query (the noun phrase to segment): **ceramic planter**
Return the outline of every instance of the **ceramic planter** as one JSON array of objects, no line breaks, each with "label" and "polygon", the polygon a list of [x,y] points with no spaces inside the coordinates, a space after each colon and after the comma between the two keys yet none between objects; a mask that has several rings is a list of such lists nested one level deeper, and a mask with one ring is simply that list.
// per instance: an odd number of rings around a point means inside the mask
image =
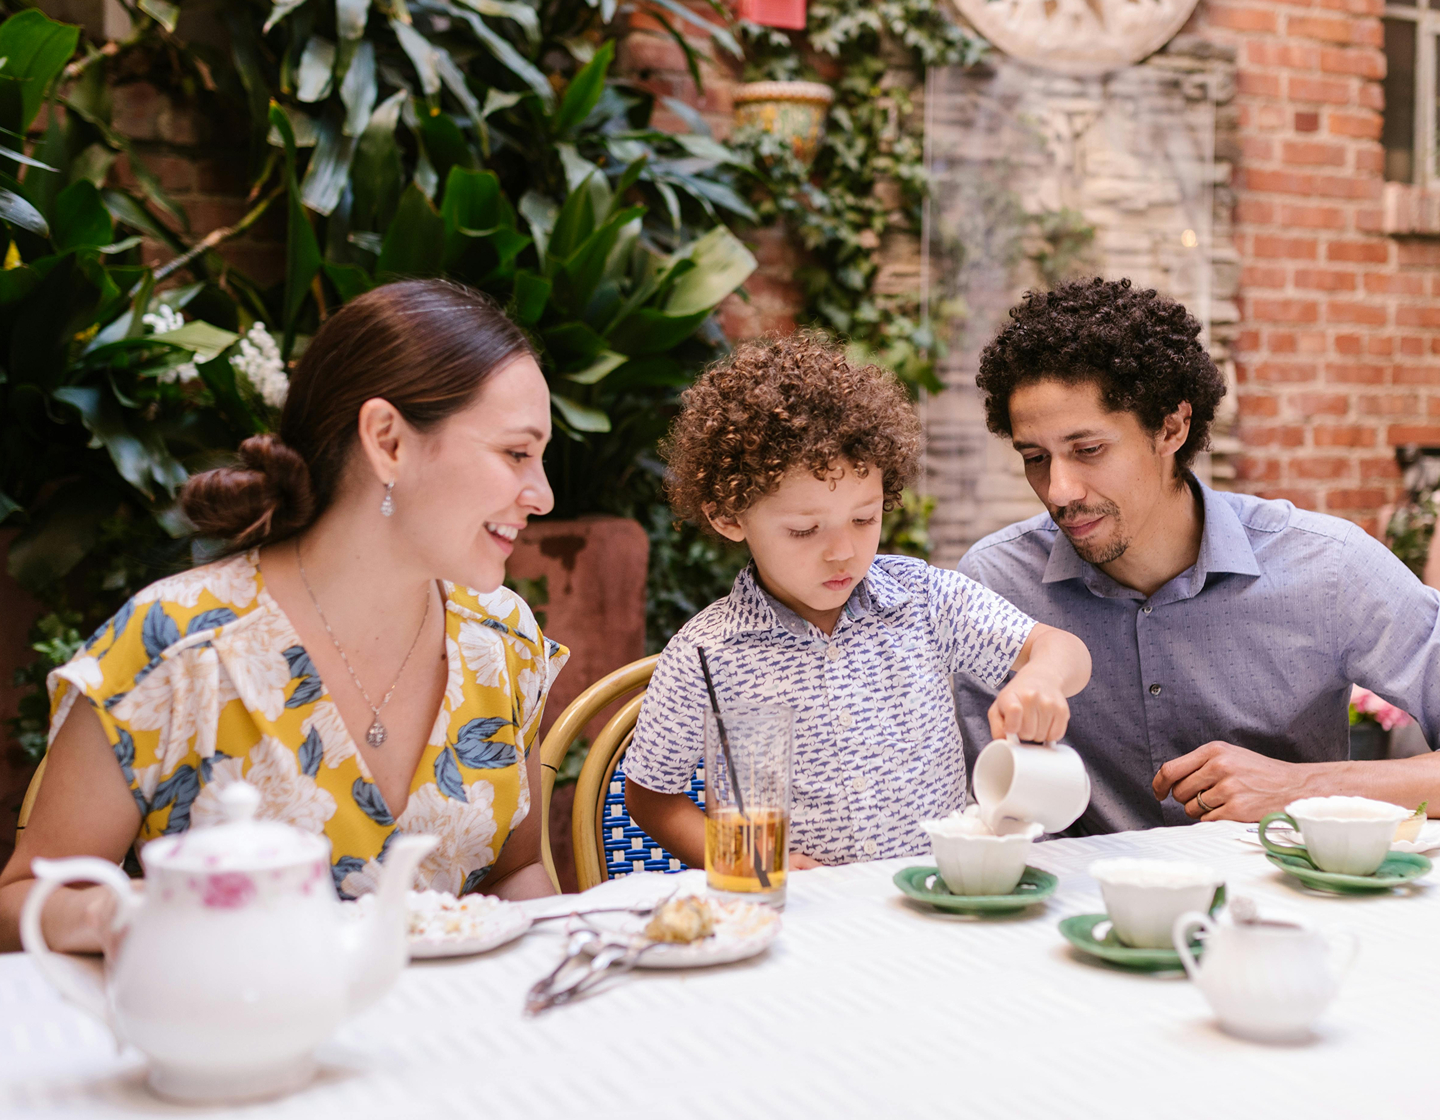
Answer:
[{"label": "ceramic planter", "polygon": [[754,126],[789,142],[796,157],[807,167],[813,160],[824,135],[826,118],[834,97],[833,89],[821,83],[797,81],[768,81],[742,84],[734,93],[736,127]]}]

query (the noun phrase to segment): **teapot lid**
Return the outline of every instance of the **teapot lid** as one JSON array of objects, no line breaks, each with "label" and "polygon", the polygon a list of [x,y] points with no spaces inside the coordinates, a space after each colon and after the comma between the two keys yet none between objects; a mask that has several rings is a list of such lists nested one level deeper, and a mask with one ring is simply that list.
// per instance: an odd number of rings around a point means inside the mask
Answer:
[{"label": "teapot lid", "polygon": [[254,818],[262,799],[259,790],[248,782],[235,781],[218,790],[218,796],[224,816],[224,823],[194,829],[155,840],[144,847],[142,853],[146,867],[194,872],[265,870],[292,866],[329,858],[329,846],[326,840],[286,824]]}]

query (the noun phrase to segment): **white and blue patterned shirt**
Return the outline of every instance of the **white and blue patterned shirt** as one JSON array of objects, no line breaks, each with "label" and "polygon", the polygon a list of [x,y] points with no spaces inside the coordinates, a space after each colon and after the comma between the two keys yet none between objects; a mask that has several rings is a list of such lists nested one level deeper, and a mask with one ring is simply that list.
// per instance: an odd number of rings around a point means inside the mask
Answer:
[{"label": "white and blue patterned shirt", "polygon": [[660,793],[683,793],[703,755],[703,719],[709,703],[695,647],[705,649],[721,706],[771,702],[792,707],[796,716],[791,850],[833,864],[928,853],[930,844],[917,822],[947,814],[965,805],[965,758],[952,698],[950,674],[961,673],[992,692],[1001,686],[1035,623],[1005,599],[968,578],[905,556],[879,555],[849,599],[830,637],[761,589],[752,567],[740,572],[729,596],[712,604],[684,626],[666,646],[647,691],[624,766],[627,778]]}]

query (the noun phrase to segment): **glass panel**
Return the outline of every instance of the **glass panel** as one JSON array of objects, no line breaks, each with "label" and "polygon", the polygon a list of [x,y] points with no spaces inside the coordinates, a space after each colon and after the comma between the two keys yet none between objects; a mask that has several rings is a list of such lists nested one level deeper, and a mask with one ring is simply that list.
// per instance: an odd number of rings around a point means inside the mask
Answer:
[{"label": "glass panel", "polygon": [[1384,47],[1387,60],[1387,73],[1383,85],[1385,101],[1382,141],[1385,151],[1385,178],[1390,181],[1413,182],[1415,177],[1415,114],[1416,68],[1418,39],[1416,24],[1409,20],[1387,18],[1384,22]]}]

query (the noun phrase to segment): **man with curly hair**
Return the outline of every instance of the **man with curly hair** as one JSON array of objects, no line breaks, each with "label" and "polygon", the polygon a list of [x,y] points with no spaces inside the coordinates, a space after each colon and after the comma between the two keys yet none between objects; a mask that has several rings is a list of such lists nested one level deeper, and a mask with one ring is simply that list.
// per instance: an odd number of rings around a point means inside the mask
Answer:
[{"label": "man with curly hair", "polygon": [[[1377,762],[1348,762],[1348,705],[1352,684],[1361,684],[1417,716],[1432,744],[1440,731],[1440,594],[1423,586],[1389,551],[1354,524],[1276,501],[1205,488],[1190,471],[1226,389],[1201,341],[1199,324],[1179,304],[1120,279],[1070,282],[1049,293],[1029,293],[982,355],[977,379],[991,431],[1013,441],[1031,486],[1049,511],[977,541],[958,569],[1000,593],[1030,615],[1081,636],[1096,658],[1096,677],[1073,705],[1070,738],[1092,771],[1092,803],[1072,831],[1095,833],[1217,819],[1255,820],[1299,797],[1359,793],[1412,807],[1425,799],[1440,816],[1440,756]],[[958,705],[970,738],[985,727],[986,697],[962,678],[957,683]]]},{"label": "man with curly hair", "polygon": [[666,445],[669,497],[676,513],[749,550],[753,561],[737,578],[731,594],[698,614],[669,642],[654,672],[625,761],[627,801],[635,822],[691,866],[704,866],[705,818],[685,793],[703,753],[704,714],[710,706],[698,651],[704,649],[722,709],[745,703],[784,704],[795,714],[794,799],[790,830],[792,868],[925,853],[930,849],[919,821],[948,814],[965,804],[965,762],[948,679],[957,672],[991,695],[985,741],[1010,731],[1038,740],[1063,734],[1071,697],[1089,676],[1089,654],[1074,636],[1033,622],[998,595],[961,576],[904,556],[877,555],[883,511],[893,507],[918,468],[921,427],[896,378],[874,366],[857,367],[821,336],[802,335],[743,343],[690,387]]}]

